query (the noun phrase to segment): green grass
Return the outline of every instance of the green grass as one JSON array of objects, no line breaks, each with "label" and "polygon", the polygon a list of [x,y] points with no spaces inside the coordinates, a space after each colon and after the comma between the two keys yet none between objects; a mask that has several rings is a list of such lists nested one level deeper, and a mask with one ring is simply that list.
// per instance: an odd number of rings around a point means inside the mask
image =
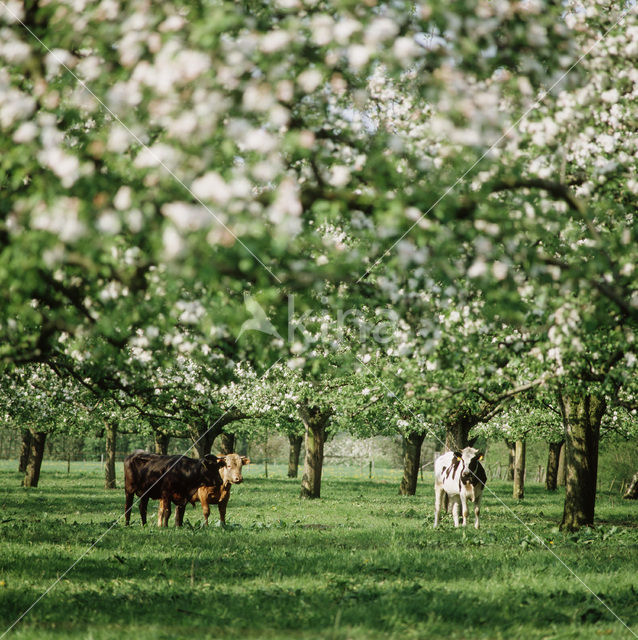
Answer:
[{"label": "green grass", "polygon": [[321,501],[299,501],[299,481],[284,478],[281,468],[265,480],[262,467],[246,470],[246,483],[233,489],[226,528],[201,528],[201,510],[188,507],[184,529],[141,528],[137,511],[130,529],[122,526],[123,491],[104,491],[98,464],[74,463],[68,476],[64,463],[44,463],[40,489],[22,490],[14,462],[1,462],[0,471],[0,634],[97,540],[97,545],[43,598],[7,637],[24,638],[265,638],[396,639],[565,638],[635,637],[513,516],[514,512],[627,624],[638,633],[638,505],[602,492],[597,509],[600,526],[567,536],[555,530],[562,511],[562,494],[548,495],[540,485],[528,484],[526,501],[516,504],[506,483],[489,484],[504,504],[488,493],[484,500],[481,530],[454,530],[447,516],[439,530],[432,530],[432,481],[428,475],[414,498],[398,497],[396,477],[354,478],[359,470],[327,469]]}]

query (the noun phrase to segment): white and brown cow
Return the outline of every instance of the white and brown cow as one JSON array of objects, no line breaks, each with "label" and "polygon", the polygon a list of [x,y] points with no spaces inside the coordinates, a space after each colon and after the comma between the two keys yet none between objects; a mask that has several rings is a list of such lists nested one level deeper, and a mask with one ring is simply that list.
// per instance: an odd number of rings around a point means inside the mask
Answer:
[{"label": "white and brown cow", "polygon": [[440,510],[445,495],[447,494],[451,507],[455,527],[459,527],[459,505],[461,506],[463,527],[467,525],[468,508],[467,503],[468,499],[474,503],[475,523],[475,529],[479,528],[480,501],[487,477],[484,469],[480,462],[483,458],[483,453],[471,447],[467,447],[461,451],[454,452],[450,451],[443,454],[436,459],[434,464],[435,484],[435,508],[434,527],[438,527]]},{"label": "white and brown cow", "polygon": [[[219,481],[212,484],[198,487],[189,497],[187,501],[194,505],[197,502],[201,502],[206,525],[208,525],[211,504],[218,504],[221,525],[225,525],[225,517],[227,505],[230,497],[230,492],[233,484],[243,483],[242,466],[250,463],[249,458],[233,453],[217,457],[219,464]],[[177,526],[182,526],[185,504],[177,504],[175,517]]]}]

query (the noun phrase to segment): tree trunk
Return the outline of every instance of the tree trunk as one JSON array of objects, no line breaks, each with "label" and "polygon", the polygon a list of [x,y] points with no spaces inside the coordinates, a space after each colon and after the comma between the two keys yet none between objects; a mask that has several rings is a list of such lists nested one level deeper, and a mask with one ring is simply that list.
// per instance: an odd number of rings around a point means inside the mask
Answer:
[{"label": "tree trunk", "polygon": [[516,448],[516,442],[514,441],[504,440],[508,448],[508,464],[507,479],[510,481],[514,481],[515,458]]},{"label": "tree trunk", "polygon": [[116,489],[116,479],[115,460],[117,436],[117,427],[115,423],[107,420],[105,429],[106,437],[106,449],[105,472],[105,489]]},{"label": "tree trunk", "polygon": [[26,473],[27,464],[29,459],[30,451],[31,447],[32,437],[31,431],[27,429],[22,432],[22,439],[20,452],[19,465],[19,473]]},{"label": "tree trunk", "polygon": [[445,442],[447,450],[454,451],[460,451],[469,445],[469,433],[474,426],[479,423],[475,415],[470,411],[462,408],[453,413],[446,427],[446,440]]},{"label": "tree trunk", "polygon": [[513,491],[513,498],[519,500],[524,499],[525,466],[526,452],[526,440],[517,440],[515,444],[514,478]]},{"label": "tree trunk", "polygon": [[566,486],[566,475],[565,452],[566,448],[563,440],[560,450],[558,466],[557,478],[557,482],[558,486]]},{"label": "tree trunk", "polygon": [[598,453],[601,420],[606,410],[606,403],[604,397],[588,393],[581,395],[569,395],[561,396],[561,406],[566,432],[565,440],[567,476],[563,519],[560,526],[562,530],[572,531],[593,523],[595,507],[597,475]]},{"label": "tree trunk", "polygon": [[41,466],[46,440],[46,432],[39,432],[31,431],[31,441],[29,458],[27,464],[23,481],[23,486],[28,487],[37,487],[39,479]]},{"label": "tree trunk", "polygon": [[289,478],[297,478],[298,474],[299,460],[302,442],[303,442],[303,436],[290,434],[288,435],[290,446],[289,451],[288,474],[287,474]]},{"label": "tree trunk", "polygon": [[191,432],[191,437],[196,454],[198,458],[202,458],[205,456],[210,454],[213,445],[216,439],[222,432],[222,425],[213,424],[215,425],[210,427],[204,425],[189,429]]},{"label": "tree trunk", "polygon": [[564,441],[556,443],[549,443],[549,448],[547,465],[546,470],[546,489],[549,491],[555,491],[557,488],[559,466],[560,452],[563,445]]},{"label": "tree trunk", "polygon": [[162,455],[167,455],[168,451],[168,447],[170,436],[163,432],[159,431],[155,431],[155,453]]},{"label": "tree trunk", "polygon": [[410,433],[406,438],[404,435],[403,442],[404,453],[403,458],[403,477],[399,489],[399,495],[415,495],[420,466],[421,448],[426,434]]},{"label": "tree trunk", "polygon": [[222,455],[226,455],[234,452],[235,444],[235,434],[231,433],[223,432],[220,437],[220,444],[219,448]]},{"label": "tree trunk", "polygon": [[323,452],[327,426],[331,413],[330,409],[323,410],[313,406],[303,406],[298,410],[305,427],[305,452],[304,471],[301,486],[301,497],[313,499],[320,497],[323,457]]},{"label": "tree trunk", "polygon": [[624,499],[634,499],[634,500],[638,499],[638,472],[636,472],[633,477],[628,488],[623,496]]}]

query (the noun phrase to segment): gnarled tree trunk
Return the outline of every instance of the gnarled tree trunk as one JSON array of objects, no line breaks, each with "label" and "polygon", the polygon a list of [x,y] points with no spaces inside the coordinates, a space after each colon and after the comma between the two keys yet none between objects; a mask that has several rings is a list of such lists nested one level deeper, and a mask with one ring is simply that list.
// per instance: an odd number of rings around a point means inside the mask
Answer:
[{"label": "gnarled tree trunk", "polygon": [[117,427],[115,423],[111,421],[106,421],[105,431],[106,437],[106,449],[105,472],[105,489],[116,489],[116,479],[115,460],[117,436]]},{"label": "gnarled tree trunk", "polygon": [[290,434],[288,435],[290,446],[289,451],[288,472],[287,474],[289,478],[294,478],[298,477],[299,460],[302,442],[303,442],[303,436]]},{"label": "gnarled tree trunk", "polygon": [[220,444],[219,448],[222,455],[226,455],[234,452],[235,444],[235,433],[222,432],[220,438]]},{"label": "gnarled tree trunk", "polygon": [[557,477],[557,485],[565,487],[566,483],[566,475],[565,452],[566,448],[565,446],[565,442],[563,441],[560,451],[559,457]]},{"label": "gnarled tree trunk", "polygon": [[299,413],[305,427],[305,451],[304,471],[301,486],[301,497],[314,499],[320,497],[324,445],[326,434],[326,428],[332,413],[330,409],[322,409],[318,407],[305,405],[299,408]]},{"label": "gnarled tree trunk", "polygon": [[563,445],[564,441],[549,443],[548,458],[546,472],[546,489],[549,491],[555,491],[557,487],[559,466],[560,452]]},{"label": "gnarled tree trunk", "polygon": [[634,499],[634,500],[638,499],[638,472],[636,472],[633,477],[631,481],[629,486],[623,496],[623,498],[628,499]]},{"label": "gnarled tree trunk", "polygon": [[508,465],[507,478],[510,482],[514,480],[515,459],[516,447],[516,441],[505,440],[506,445],[508,448]]},{"label": "gnarled tree trunk", "polygon": [[422,444],[426,434],[411,433],[403,438],[403,477],[399,489],[399,495],[415,495],[420,465],[421,452]]},{"label": "gnarled tree trunk", "polygon": [[19,464],[19,473],[26,473],[27,464],[29,459],[32,437],[31,431],[27,429],[22,432],[22,437],[20,453]]},{"label": "gnarled tree trunk", "polygon": [[603,396],[587,393],[580,395],[561,395],[561,406],[566,432],[566,465],[567,469],[566,488],[563,519],[560,526],[562,530],[576,530],[584,526],[593,524],[595,507],[597,475],[598,453],[601,420],[606,410],[606,402]]},{"label": "gnarled tree trunk", "polygon": [[38,487],[41,465],[43,457],[46,439],[46,432],[41,432],[31,431],[31,441],[29,457],[27,464],[23,481],[23,486],[28,487]]},{"label": "gnarled tree trunk", "polygon": [[167,455],[168,451],[168,447],[170,436],[164,432],[157,430],[155,432],[155,453],[162,455]]},{"label": "gnarled tree trunk", "polygon": [[515,444],[514,476],[513,493],[513,498],[519,500],[524,499],[525,466],[526,454],[526,440],[517,440]]},{"label": "gnarled tree trunk", "polygon": [[469,445],[469,431],[478,423],[478,419],[470,411],[463,409],[458,409],[451,418],[446,427],[446,442],[445,440],[446,449],[452,451],[460,451]]},{"label": "gnarled tree trunk", "polygon": [[203,425],[194,428],[190,427],[191,437],[196,454],[198,458],[202,458],[210,453],[213,445],[216,439],[222,432],[222,425],[215,424],[210,427]]}]

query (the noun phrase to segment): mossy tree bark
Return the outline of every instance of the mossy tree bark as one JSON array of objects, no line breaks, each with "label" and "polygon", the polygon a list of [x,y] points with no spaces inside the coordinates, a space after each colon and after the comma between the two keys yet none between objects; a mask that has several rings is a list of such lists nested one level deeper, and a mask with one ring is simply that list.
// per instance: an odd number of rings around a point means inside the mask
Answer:
[{"label": "mossy tree bark", "polygon": [[191,428],[191,437],[196,454],[198,458],[202,458],[210,453],[213,445],[216,439],[222,432],[222,425],[216,425],[209,427],[204,424],[195,428]]},{"label": "mossy tree bark", "polygon": [[515,458],[516,450],[516,441],[505,440],[506,445],[508,448],[508,464],[507,479],[510,481],[514,481]]},{"label": "mossy tree bark", "polygon": [[403,438],[403,477],[399,489],[399,495],[415,495],[420,466],[421,450],[425,434],[411,433]]},{"label": "mossy tree bark", "polygon": [[565,443],[563,442],[560,450],[558,466],[557,479],[557,485],[565,487],[566,482],[566,475],[565,452]]},{"label": "mossy tree bark", "polygon": [[606,402],[603,396],[591,393],[575,394],[565,394],[561,396],[561,408],[565,424],[566,436],[565,440],[566,488],[563,518],[560,527],[563,530],[573,531],[594,523],[597,475],[598,453],[601,420],[606,410]]},{"label": "mossy tree bark", "polygon": [[160,430],[155,430],[155,453],[161,455],[167,455],[168,451],[168,445],[170,440],[170,436],[166,433]]},{"label": "mossy tree bark", "polygon": [[638,500],[638,472],[636,472],[633,477],[631,481],[629,486],[623,496],[624,499],[631,499]]},{"label": "mossy tree bark", "polygon": [[289,452],[288,471],[287,475],[291,478],[298,478],[298,473],[299,461],[303,436],[290,434],[288,435],[290,445]]},{"label": "mossy tree bark", "polygon": [[220,444],[219,448],[222,455],[226,455],[234,452],[235,444],[235,433],[223,432],[220,437]]},{"label": "mossy tree bark", "polygon": [[105,489],[116,489],[116,480],[115,459],[117,439],[117,425],[112,421],[107,421],[105,424],[106,446],[105,475]]},{"label": "mossy tree bark", "polygon": [[557,489],[560,453],[562,447],[565,441],[549,443],[548,459],[547,463],[545,484],[548,491],[554,491]]},{"label": "mossy tree bark", "polygon": [[19,464],[19,472],[25,474],[29,458],[32,438],[31,430],[27,429],[22,432],[22,437],[20,453]]},{"label": "mossy tree bark", "polygon": [[31,436],[30,451],[23,481],[23,486],[28,487],[37,487],[38,485],[41,467],[44,451],[46,439],[46,432],[38,432],[31,430]]},{"label": "mossy tree bark", "polygon": [[519,500],[524,499],[525,468],[526,458],[526,440],[517,440],[515,444],[514,476],[513,491],[513,498]]},{"label": "mossy tree bark", "polygon": [[469,435],[470,431],[479,421],[479,417],[473,414],[468,410],[460,409],[454,413],[447,425],[446,430],[446,438],[445,443],[447,450],[456,451],[460,451],[469,445]]},{"label": "mossy tree bark", "polygon": [[323,460],[323,453],[327,427],[332,413],[331,409],[324,409],[314,406],[305,405],[298,410],[305,427],[305,452],[304,471],[301,486],[301,497],[312,499],[320,497]]}]

